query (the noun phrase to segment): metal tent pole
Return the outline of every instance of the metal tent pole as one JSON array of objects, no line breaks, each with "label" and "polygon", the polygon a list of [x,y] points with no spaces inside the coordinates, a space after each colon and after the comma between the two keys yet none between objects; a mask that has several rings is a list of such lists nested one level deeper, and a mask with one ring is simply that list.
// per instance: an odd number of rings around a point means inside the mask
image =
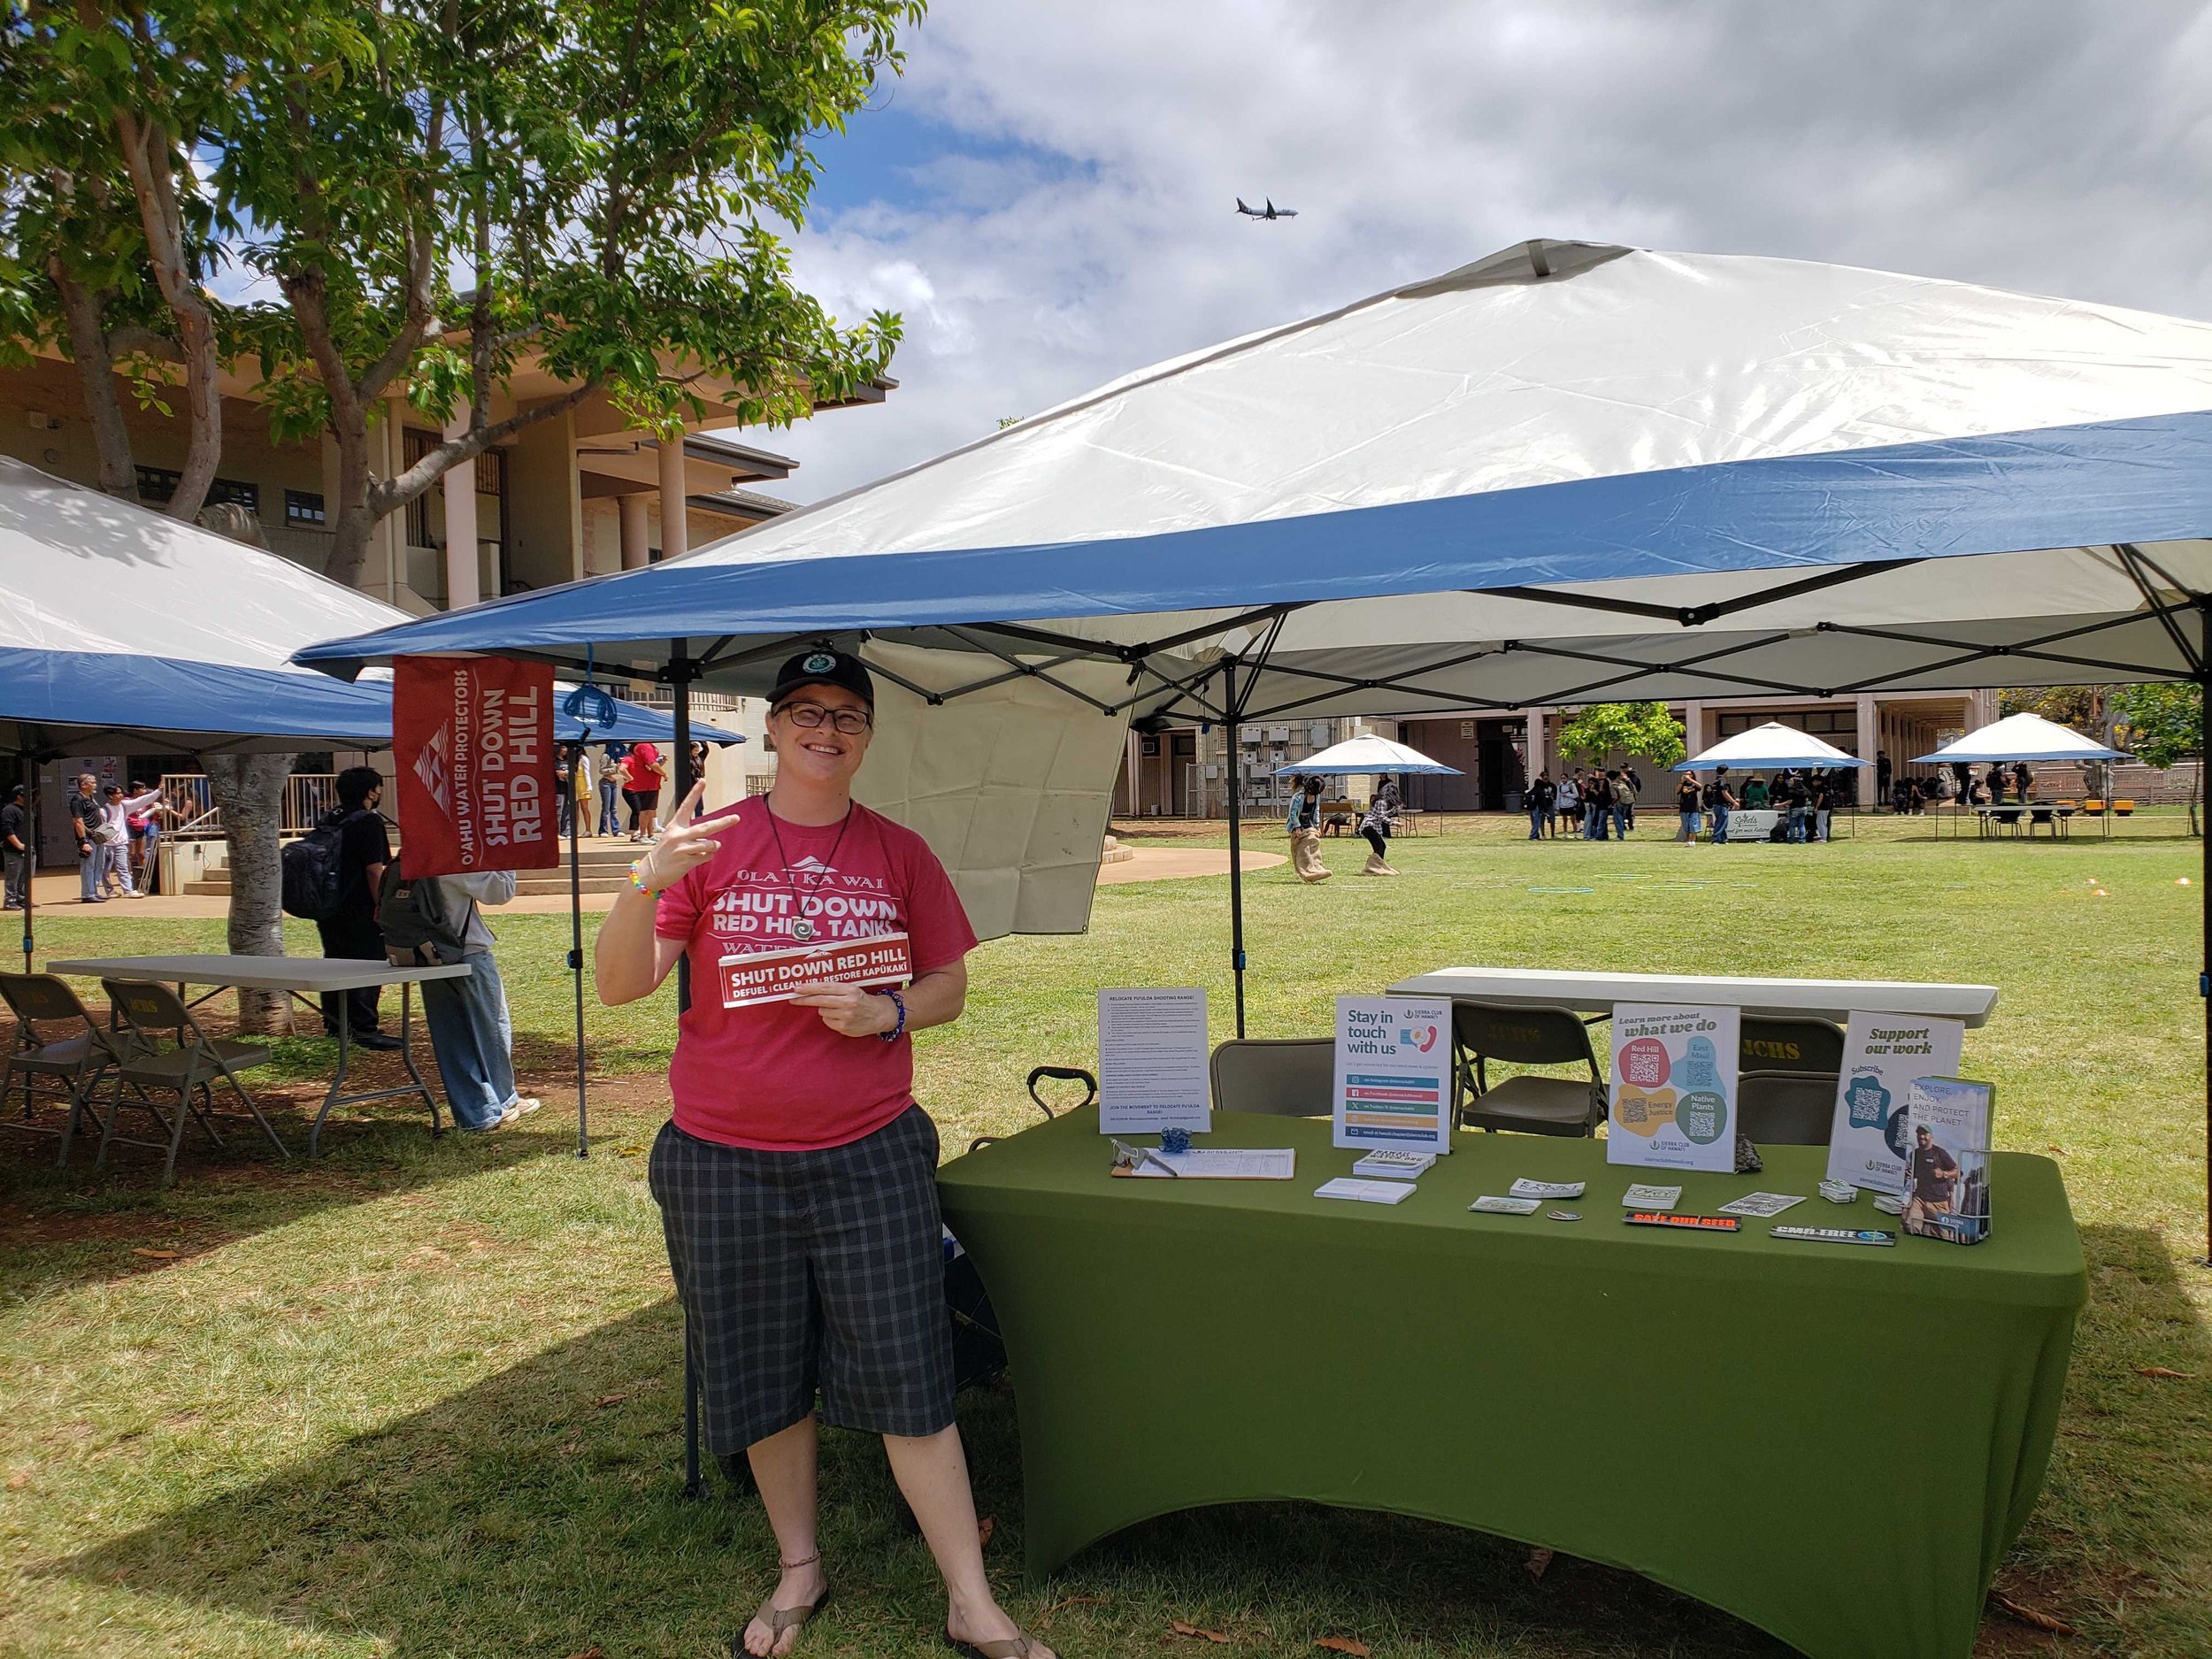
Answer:
[{"label": "metal tent pole", "polygon": [[[671,640],[672,655],[666,672],[672,688],[673,729],[675,803],[680,806],[692,787],[690,755],[690,683],[693,672],[685,639]],[[684,1337],[685,1480],[681,1495],[693,1501],[703,1496],[700,1424],[701,1383],[687,1317]],[[680,1016],[688,1010],[692,995],[687,952],[677,963],[677,997]]]},{"label": "metal tent pole", "polygon": [[[2212,822],[2200,821],[2200,888],[2202,930],[2199,992],[2205,1007],[2207,1079],[2206,1117],[2207,1181],[2207,1266],[2212,1266]],[[2212,754],[2212,672],[2200,672],[2197,679],[2200,699],[2200,769]]]},{"label": "metal tent pole", "polygon": [[20,945],[26,975],[34,972],[35,883],[38,872],[39,826],[38,762],[29,750],[18,750],[28,777],[25,849],[26,870]]},{"label": "metal tent pole", "polygon": [[1232,962],[1234,987],[1236,1037],[1240,1041],[1246,1036],[1246,1006],[1245,979],[1247,955],[1245,949],[1240,829],[1241,782],[1240,718],[1241,712],[1237,689],[1235,665],[1225,664],[1225,706],[1227,720],[1225,730],[1228,751],[1228,844],[1232,864],[1231,878]]},{"label": "metal tent pole", "polygon": [[570,870],[572,941],[568,959],[573,982],[578,1137],[577,1156],[580,1160],[588,1156],[585,1010],[580,905],[580,821],[586,809],[578,799],[576,787],[591,731],[587,725],[572,759],[567,789],[571,820],[568,848]]}]

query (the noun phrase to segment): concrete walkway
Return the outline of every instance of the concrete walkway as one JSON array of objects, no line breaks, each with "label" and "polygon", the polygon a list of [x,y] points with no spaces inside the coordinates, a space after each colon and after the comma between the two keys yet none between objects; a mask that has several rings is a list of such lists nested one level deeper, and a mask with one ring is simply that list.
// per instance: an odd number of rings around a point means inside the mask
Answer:
[{"label": "concrete walkway", "polygon": [[[86,905],[78,901],[79,879],[73,871],[44,873],[35,878],[35,900],[39,913],[75,920],[168,919],[223,919],[228,917],[228,896],[216,895],[114,898],[101,905]],[[1099,885],[1226,875],[1231,868],[1228,852],[1221,848],[1135,847],[1129,859],[1100,866]],[[521,895],[497,911],[501,914],[566,914],[570,906],[566,894]],[[1241,861],[1247,873],[1286,863],[1284,856],[1244,849]],[[588,913],[601,913],[611,908],[614,894],[583,893],[580,908]],[[0,938],[11,931],[0,926]]]}]

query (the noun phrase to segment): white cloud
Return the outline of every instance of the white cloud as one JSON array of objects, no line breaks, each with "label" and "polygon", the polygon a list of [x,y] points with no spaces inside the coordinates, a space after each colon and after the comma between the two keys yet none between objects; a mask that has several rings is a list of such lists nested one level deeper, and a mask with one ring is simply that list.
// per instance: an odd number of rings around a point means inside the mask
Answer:
[{"label": "white cloud", "polygon": [[[2212,167],[2212,118],[2199,92],[2212,68],[2212,21],[2193,3],[2011,0],[2003,7],[1864,0],[1840,9],[1774,5],[1767,0],[1499,0],[1488,3],[1132,0],[1080,9],[1002,0],[944,0],[913,37],[899,106],[966,135],[976,152],[922,161],[889,199],[818,218],[796,243],[800,274],[843,317],[885,305],[906,315],[893,398],[762,440],[803,460],[790,493],[811,500],[989,433],[1000,416],[1031,413],[1140,365],[1441,270],[1535,234],[1836,260],[2204,316],[2212,315],[2212,229],[2199,210]],[[1262,226],[1231,215],[1236,195],[1298,207],[1297,220]]]}]

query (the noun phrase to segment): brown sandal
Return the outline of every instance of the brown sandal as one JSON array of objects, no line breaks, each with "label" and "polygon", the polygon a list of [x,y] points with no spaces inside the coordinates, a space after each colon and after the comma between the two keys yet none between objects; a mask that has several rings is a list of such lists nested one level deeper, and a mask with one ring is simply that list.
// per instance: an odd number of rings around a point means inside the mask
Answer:
[{"label": "brown sandal", "polygon": [[946,1647],[969,1659],[1026,1659],[1032,1649],[1032,1640],[1024,1632],[1009,1639],[995,1639],[974,1642],[964,1641],[946,1632],[941,1637]]},{"label": "brown sandal", "polygon": [[[773,1592],[748,1623],[759,1622],[767,1625],[772,1633],[772,1647],[787,1632],[802,1628],[831,1602],[831,1589],[827,1584],[813,1601],[780,1609],[775,1607]],[[754,1659],[745,1647],[742,1629],[730,1644],[731,1659]],[[780,1571],[790,1571],[820,1560],[818,1550],[814,1555],[795,1563],[778,1562]]]}]

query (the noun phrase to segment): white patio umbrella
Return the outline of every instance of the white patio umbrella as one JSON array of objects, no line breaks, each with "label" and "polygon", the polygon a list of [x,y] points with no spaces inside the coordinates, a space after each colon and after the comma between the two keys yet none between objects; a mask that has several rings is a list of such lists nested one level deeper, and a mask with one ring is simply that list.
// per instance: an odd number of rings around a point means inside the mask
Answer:
[{"label": "white patio umbrella", "polygon": [[1433,775],[1462,775],[1459,770],[1437,761],[1408,746],[1378,735],[1367,734],[1348,740],[1278,769],[1271,774],[1279,777],[1310,773],[1398,773]]},{"label": "white patio umbrella", "polygon": [[1770,721],[1724,740],[1676,764],[1671,770],[1685,772],[1728,767],[1749,771],[1863,767],[1869,764],[1814,736],[1778,722]]}]

